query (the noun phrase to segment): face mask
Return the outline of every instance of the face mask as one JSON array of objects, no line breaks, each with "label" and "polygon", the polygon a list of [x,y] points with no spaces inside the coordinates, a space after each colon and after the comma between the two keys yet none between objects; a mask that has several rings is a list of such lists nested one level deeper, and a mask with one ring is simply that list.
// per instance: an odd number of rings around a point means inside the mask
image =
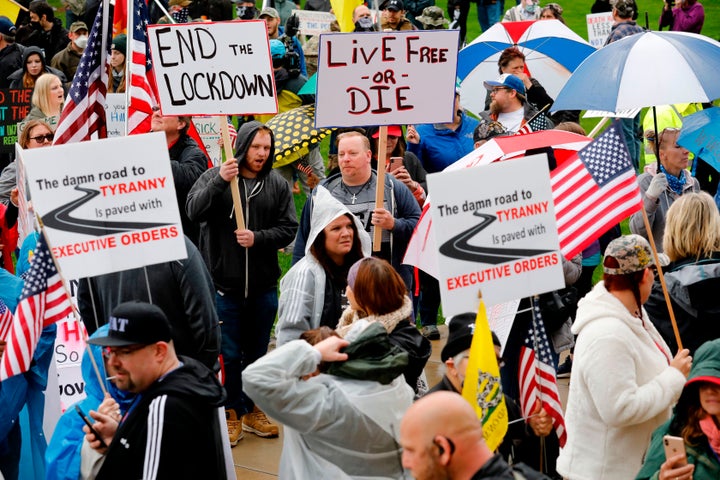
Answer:
[{"label": "face mask", "polygon": [[530,3],[525,6],[525,10],[529,13],[534,14],[537,9],[538,5],[535,3]]},{"label": "face mask", "polygon": [[356,31],[374,31],[374,23],[370,17],[361,17],[355,23]]},{"label": "face mask", "polygon": [[79,48],[84,50],[87,45],[88,41],[88,36],[86,35],[85,35],[77,37],[74,41],[74,44]]},{"label": "face mask", "polygon": [[257,13],[257,9],[254,7],[238,6],[236,9],[237,18],[244,20],[250,20],[254,19]]}]

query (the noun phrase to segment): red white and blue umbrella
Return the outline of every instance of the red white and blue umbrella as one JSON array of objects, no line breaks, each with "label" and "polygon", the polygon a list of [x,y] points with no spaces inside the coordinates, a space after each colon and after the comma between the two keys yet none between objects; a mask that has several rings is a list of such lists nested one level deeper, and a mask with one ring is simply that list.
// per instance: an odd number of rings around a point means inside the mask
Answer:
[{"label": "red white and blue umbrella", "polygon": [[499,75],[497,62],[503,50],[516,45],[526,57],[526,74],[538,80],[550,96],[555,98],[575,69],[596,49],[558,20],[529,21],[497,23],[459,52],[457,74],[461,84],[461,102],[463,107],[476,114],[484,110],[486,91],[483,85],[484,81],[497,79]]},{"label": "red white and blue umbrella", "polygon": [[613,112],[658,105],[699,102],[709,102],[720,97],[720,82],[717,77],[720,70],[720,43],[703,35],[681,32],[651,32],[632,35],[612,43],[589,56],[575,71],[556,98],[551,110],[597,110]]}]

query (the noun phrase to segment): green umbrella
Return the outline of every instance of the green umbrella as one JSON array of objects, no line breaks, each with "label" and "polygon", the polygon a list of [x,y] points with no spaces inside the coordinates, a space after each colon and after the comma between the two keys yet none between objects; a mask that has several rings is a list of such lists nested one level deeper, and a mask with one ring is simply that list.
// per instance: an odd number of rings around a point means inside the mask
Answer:
[{"label": "green umbrella", "polygon": [[312,95],[316,95],[317,77],[317,72],[311,76],[303,86],[298,92],[299,95],[307,94]]}]

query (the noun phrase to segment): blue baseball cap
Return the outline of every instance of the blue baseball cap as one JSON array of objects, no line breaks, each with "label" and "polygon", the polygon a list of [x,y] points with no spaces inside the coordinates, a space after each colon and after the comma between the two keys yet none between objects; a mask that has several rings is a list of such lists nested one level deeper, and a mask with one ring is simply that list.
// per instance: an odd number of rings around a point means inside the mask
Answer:
[{"label": "blue baseball cap", "polygon": [[11,36],[15,36],[16,32],[16,28],[14,24],[8,17],[4,16],[0,16],[0,33],[6,35]]},{"label": "blue baseball cap", "polygon": [[525,86],[522,80],[518,77],[514,75],[510,74],[504,74],[499,77],[498,81],[484,81],[484,87],[490,91],[497,87],[502,87],[512,89],[516,91],[519,95],[526,96]]},{"label": "blue baseball cap", "polygon": [[281,59],[285,56],[286,52],[286,48],[282,41],[275,39],[271,39],[269,43],[270,47],[271,57],[274,59]]}]

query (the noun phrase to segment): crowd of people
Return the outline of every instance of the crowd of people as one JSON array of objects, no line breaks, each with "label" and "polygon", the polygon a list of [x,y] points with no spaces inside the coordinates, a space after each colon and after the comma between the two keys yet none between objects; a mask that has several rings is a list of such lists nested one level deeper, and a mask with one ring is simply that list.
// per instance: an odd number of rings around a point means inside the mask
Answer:
[{"label": "crowd of people", "polygon": [[[640,211],[629,219],[630,234],[598,240],[575,258],[561,258],[566,288],[547,294],[568,304],[544,313],[552,367],[560,373],[560,353],[567,355],[570,386],[565,412],[566,440],[562,442],[546,407],[538,400],[523,417],[518,369],[524,336],[535,315],[531,304],[550,309],[540,298],[523,299],[506,341],[492,334],[510,426],[502,444],[493,452],[483,438],[483,427],[471,405],[462,396],[476,317],[471,312],[448,319],[447,337],[442,341],[440,284],[429,274],[402,262],[429,195],[426,174],[440,172],[491,139],[532,130],[561,129],[583,134],[578,111],[549,112],[554,101],[538,79],[528,74],[522,49],[510,46],[499,54],[498,75],[484,81],[485,111],[475,117],[464,110],[456,87],[452,120],[443,124],[390,125],[383,140],[376,125],[333,132],[330,165],[317,147],[291,164],[274,169],[275,135],[266,124],[273,115],[239,117],[232,158],[213,168],[191,131],[191,116],[165,116],[155,107],[150,129],[165,135],[188,258],[78,280],[77,309],[90,338],[81,364],[86,398],[64,413],[47,442],[42,433],[44,395],[56,334],[55,325],[44,328],[29,371],[0,382],[0,480],[31,478],[235,478],[231,452],[248,433],[263,438],[282,438],[279,478],[352,478],[545,479],[592,480],[720,478],[720,331],[711,320],[720,309],[712,296],[720,274],[720,213],[712,197],[717,191],[717,173],[691,168],[705,163],[677,143],[684,113],[708,107],[696,104],[658,108],[658,129],[645,129],[647,156],[641,156],[640,116],[623,122],[649,226]],[[35,0],[17,21],[0,18],[0,88],[33,89],[27,115],[18,126],[20,148],[50,148],[66,95],[87,42],[92,2],[67,2],[67,31],[46,1]],[[317,41],[299,42],[294,2],[275,0],[259,9],[250,1],[235,2],[237,20],[261,19],[266,22],[280,113],[315,101],[314,95],[300,93],[317,58]],[[39,233],[18,242],[18,164],[6,157],[0,177],[0,308],[16,309]],[[424,0],[384,0],[376,13],[363,3],[351,12],[355,32],[458,28],[464,45],[470,0],[450,1],[446,12]],[[564,19],[560,4],[523,0],[507,6],[503,0],[477,0],[478,20],[484,32],[499,21]],[[230,1],[171,0],[161,8],[150,8],[153,23],[233,19]],[[592,11],[610,11],[615,22],[606,43],[642,32],[635,0],[596,1]],[[704,17],[701,3],[692,0],[663,5],[659,28],[700,33]],[[127,35],[111,38],[108,92],[126,93]],[[439,350],[445,373],[436,385],[429,385],[424,370],[434,348]],[[244,225],[238,228],[231,184],[237,181]],[[678,437],[684,452],[665,456],[666,437]],[[293,264],[284,276],[277,256],[291,252]],[[664,270],[670,299],[665,301],[657,270]],[[306,8],[330,11],[330,2],[308,1]],[[32,473],[20,453],[31,445]],[[370,251],[376,229],[381,240],[379,252]],[[386,175],[378,175],[378,162],[386,160]],[[603,279],[593,284],[593,274],[599,265]],[[377,189],[384,189],[383,204],[376,205]],[[657,262],[648,240],[653,240],[661,259]],[[298,219],[297,199],[305,201]]]}]

